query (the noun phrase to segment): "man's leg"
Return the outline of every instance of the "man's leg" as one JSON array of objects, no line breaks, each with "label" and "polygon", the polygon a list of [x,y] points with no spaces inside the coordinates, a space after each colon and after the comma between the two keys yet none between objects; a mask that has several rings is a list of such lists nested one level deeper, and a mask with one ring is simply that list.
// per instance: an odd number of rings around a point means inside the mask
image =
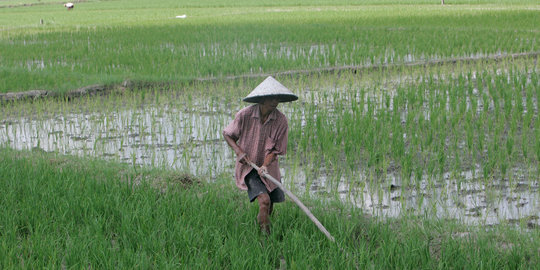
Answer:
[{"label": "man's leg", "polygon": [[268,212],[270,217],[272,215],[274,204],[273,202],[270,202],[269,211]]},{"label": "man's leg", "polygon": [[270,208],[272,204],[269,195],[266,193],[261,193],[257,198],[259,205],[259,213],[257,217],[260,227],[262,231],[269,234],[270,232],[270,222],[269,218]]}]

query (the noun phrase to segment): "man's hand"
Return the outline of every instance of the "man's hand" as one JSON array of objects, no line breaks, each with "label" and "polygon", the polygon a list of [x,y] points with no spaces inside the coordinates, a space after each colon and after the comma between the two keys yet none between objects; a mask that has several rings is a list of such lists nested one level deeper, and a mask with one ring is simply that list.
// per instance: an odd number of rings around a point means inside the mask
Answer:
[{"label": "man's hand", "polygon": [[267,167],[263,165],[264,166],[259,167],[258,174],[262,177],[264,177],[264,174],[268,174]]},{"label": "man's hand", "polygon": [[246,153],[241,152],[237,154],[237,159],[240,163],[244,164],[249,165],[250,161]]},{"label": "man's hand", "polygon": [[223,135],[228,145],[233,149],[237,156],[237,161],[243,164],[249,165],[250,159],[248,158],[246,153],[238,146],[236,142],[233,138],[229,136],[224,133]]},{"label": "man's hand", "polygon": [[268,174],[267,166],[273,162],[276,158],[276,154],[272,153],[266,155],[263,163],[259,168],[258,172],[261,177],[264,177],[264,174]]}]

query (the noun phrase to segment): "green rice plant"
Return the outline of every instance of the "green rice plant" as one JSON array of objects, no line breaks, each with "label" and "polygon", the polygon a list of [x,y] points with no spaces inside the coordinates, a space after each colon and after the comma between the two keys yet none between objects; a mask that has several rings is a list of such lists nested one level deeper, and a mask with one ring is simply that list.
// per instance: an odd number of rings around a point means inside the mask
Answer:
[{"label": "green rice plant", "polygon": [[[251,3],[243,7],[237,3],[210,4],[210,8],[186,9],[191,13],[187,20],[175,20],[173,10],[164,10],[161,4],[130,2],[133,7],[144,6],[136,11],[119,16],[117,10],[121,9],[124,1],[105,4],[96,2],[84,3],[75,16],[47,5],[45,10],[37,7],[2,9],[2,23],[6,30],[1,32],[1,47],[4,53],[0,78],[11,78],[0,82],[1,91],[43,88],[61,91],[95,83],[120,82],[126,78],[155,82],[168,81],[183,81],[201,77],[218,77],[232,75],[350,65],[363,65],[400,64],[421,60],[446,59],[480,54],[493,55],[502,52],[534,52],[538,50],[535,38],[536,13],[527,4],[510,6],[502,5],[500,10],[466,6],[454,6],[450,9],[426,4],[419,9],[414,5],[364,5],[360,3],[334,3],[328,6],[326,16],[321,17],[317,8],[308,8],[287,3],[287,12],[269,10],[268,5]],[[46,16],[50,24],[39,25],[36,16]],[[301,5],[319,4],[311,1]],[[62,73],[73,75],[61,77]]]},{"label": "green rice plant", "polygon": [[[539,129],[536,129],[536,133],[535,137],[536,141],[536,147],[535,145],[536,151],[536,161],[540,161],[540,133]],[[537,168],[537,171],[539,171],[540,169]]]},{"label": "green rice plant", "polygon": [[[453,67],[412,68],[388,69],[385,76],[378,70],[356,74],[351,72],[342,79],[336,74],[301,75],[277,77],[301,96],[300,102],[280,106],[290,119],[289,152],[283,168],[294,166],[305,173],[309,181],[316,181],[320,176],[329,179],[331,189],[335,188],[341,179],[333,175],[349,171],[357,177],[350,182],[364,181],[361,175],[365,173],[373,189],[372,194],[378,194],[377,185],[386,182],[387,172],[401,177],[406,186],[414,187],[425,174],[431,175],[431,181],[443,186],[448,175],[452,178],[465,171],[480,167],[484,181],[512,179],[513,170],[524,167],[537,173],[536,163],[538,159],[536,141],[529,136],[537,137],[538,117],[536,111],[536,90],[532,79],[524,85],[525,92],[511,90],[520,79],[504,80],[512,74],[499,67],[514,67],[517,74],[526,75],[520,65],[532,66],[533,58],[514,62],[490,62],[460,69],[470,68],[477,73],[475,81],[470,81],[468,76],[456,76]],[[90,121],[78,123],[61,122],[65,129],[79,128],[86,133],[96,130],[98,138],[122,134],[122,130],[112,131],[112,115],[127,109],[126,117],[121,121],[129,124],[129,134],[139,133],[141,153],[130,152],[133,165],[140,164],[144,156],[157,166],[166,166],[164,155],[157,145],[171,142],[165,134],[173,134],[176,155],[170,164],[178,164],[178,169],[191,170],[204,175],[227,172],[197,162],[208,157],[232,156],[221,150],[210,151],[206,154],[194,155],[194,144],[211,144],[210,140],[219,140],[222,127],[229,121],[236,110],[245,105],[239,102],[244,93],[237,88],[243,84],[244,89],[253,87],[257,80],[237,79],[239,80],[199,83],[194,86],[179,83],[166,90],[151,88],[103,98],[85,98],[61,102],[47,100],[1,106],[3,115],[23,118],[30,114],[34,118],[77,113],[88,115]],[[51,130],[41,122],[40,130],[28,131],[22,126],[3,124],[9,140],[20,142],[22,137],[45,132],[46,138]],[[480,85],[477,98],[481,100],[485,110],[473,110],[469,107],[471,91],[468,87],[472,84]],[[525,98],[526,108],[533,108],[518,118],[516,101]],[[221,116],[212,118],[210,126],[205,124],[203,115],[212,114],[215,109]],[[171,127],[161,124],[161,118],[174,113]],[[105,142],[95,140],[96,149],[106,148]],[[196,134],[204,134],[199,141],[189,139]],[[125,142],[134,143],[133,137],[123,136]],[[179,112],[195,112],[189,116],[180,116]],[[95,151],[88,149],[79,151],[94,155]],[[426,83],[419,74],[428,73]],[[338,191],[332,190],[330,197],[335,197]],[[507,104],[512,104],[511,110],[506,113]],[[537,178],[533,173],[528,179],[533,181]],[[304,188],[309,194],[311,182]],[[204,103],[198,99],[202,96],[207,97]],[[400,80],[395,78],[412,78]]]}]

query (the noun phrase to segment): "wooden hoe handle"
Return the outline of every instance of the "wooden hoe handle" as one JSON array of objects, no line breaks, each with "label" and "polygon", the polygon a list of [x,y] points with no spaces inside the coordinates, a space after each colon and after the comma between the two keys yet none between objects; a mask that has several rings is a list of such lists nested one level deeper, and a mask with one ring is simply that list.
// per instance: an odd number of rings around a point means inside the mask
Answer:
[{"label": "wooden hoe handle", "polygon": [[[268,179],[273,183],[278,186],[281,190],[285,192],[287,196],[291,198],[306,214],[315,224],[319,229],[321,231],[322,231],[331,242],[335,242],[335,240],[327,230],[311,212],[295,195],[285,188],[284,189],[283,185],[269,174],[268,173],[264,173],[264,177]],[[255,164],[253,162],[249,162],[249,165],[258,171],[259,171],[259,167]]]}]

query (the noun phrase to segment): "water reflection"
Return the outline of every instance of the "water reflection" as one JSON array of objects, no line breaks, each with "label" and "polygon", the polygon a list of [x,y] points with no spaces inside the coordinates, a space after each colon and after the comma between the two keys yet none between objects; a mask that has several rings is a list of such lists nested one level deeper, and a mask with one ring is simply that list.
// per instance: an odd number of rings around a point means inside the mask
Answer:
[{"label": "water reflection", "polygon": [[[392,174],[388,175],[386,181],[373,181],[367,175],[342,176],[339,180],[325,176],[320,176],[307,188],[311,193],[320,194],[332,194],[332,187],[337,185],[338,196],[341,200],[352,203],[366,212],[375,216],[396,217],[404,213],[408,213],[416,215],[427,215],[445,219],[455,219],[466,224],[475,224],[494,225],[502,221],[510,223],[523,223],[530,227],[540,226],[539,212],[540,202],[538,194],[539,186],[538,181],[532,182],[519,179],[512,183],[504,180],[493,181],[486,183],[474,177],[474,175],[481,175],[481,169],[477,168],[475,172],[469,171],[464,172],[459,175],[444,174],[443,181],[432,179],[425,176],[418,183],[404,184],[399,176]],[[295,182],[293,187],[299,190],[306,190],[306,181]],[[305,173],[300,171],[292,179],[307,179]]]},{"label": "water reflection", "polygon": [[25,117],[4,120],[0,125],[0,142],[16,149],[33,149],[37,148],[49,152],[58,152],[64,154],[100,156],[137,164],[170,167],[189,172],[195,175],[209,175],[213,178],[231,165],[226,154],[227,147],[221,138],[221,129],[229,119],[229,115],[224,113],[212,113],[188,112],[174,108],[164,108],[151,107],[103,113],[77,114],[72,113],[44,119]]}]

